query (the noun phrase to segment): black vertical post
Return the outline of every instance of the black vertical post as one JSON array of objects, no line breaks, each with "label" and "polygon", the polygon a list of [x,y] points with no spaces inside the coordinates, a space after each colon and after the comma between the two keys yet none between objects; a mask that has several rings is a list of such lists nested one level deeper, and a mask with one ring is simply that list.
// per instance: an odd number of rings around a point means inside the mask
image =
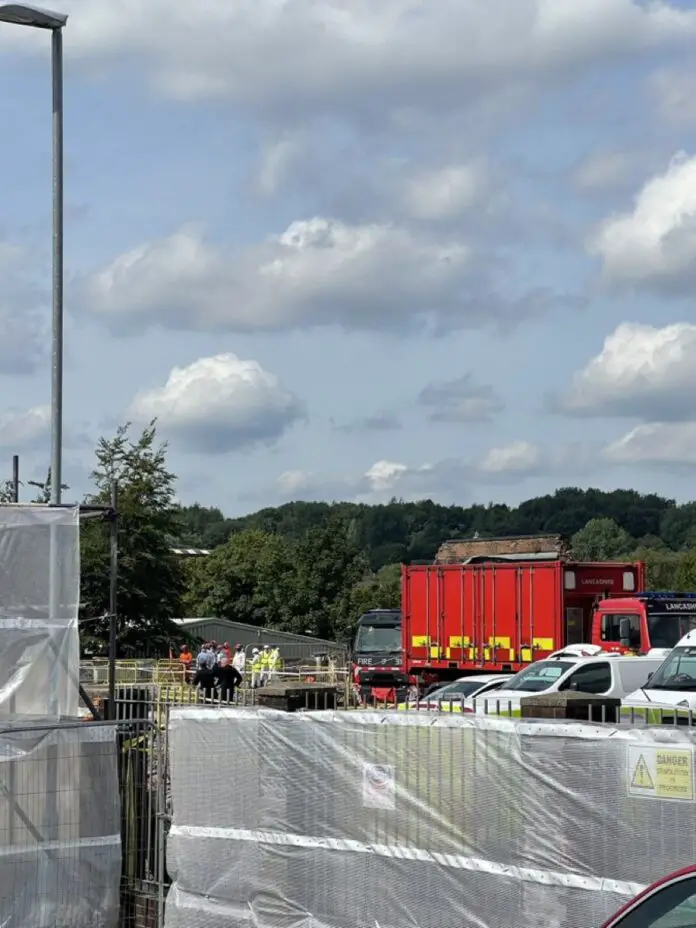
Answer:
[{"label": "black vertical post", "polygon": [[13,455],[12,468],[12,502],[17,503],[19,502],[19,455]]},{"label": "black vertical post", "polygon": [[117,648],[118,622],[117,616],[118,562],[118,489],[116,481],[113,481],[111,489],[110,555],[110,576],[109,609],[110,622],[109,631],[109,691],[108,695],[109,715],[112,720],[117,718],[115,700]]}]

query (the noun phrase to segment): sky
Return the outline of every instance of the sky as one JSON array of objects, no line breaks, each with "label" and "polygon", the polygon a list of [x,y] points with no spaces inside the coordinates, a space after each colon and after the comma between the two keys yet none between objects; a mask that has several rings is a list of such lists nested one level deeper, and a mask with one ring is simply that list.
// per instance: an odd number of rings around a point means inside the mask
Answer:
[{"label": "sky", "polygon": [[[195,0],[54,0],[53,9],[65,12],[65,325],[64,474],[70,499],[88,492],[96,441],[128,421],[136,432],[156,417],[182,502],[215,505],[231,516],[295,499],[376,502],[429,497],[443,503],[516,502],[566,486],[629,487],[682,500],[693,499],[696,457],[696,0]],[[50,441],[51,127],[50,35],[0,22],[0,321],[0,476],[18,453],[24,482],[45,477]]]}]

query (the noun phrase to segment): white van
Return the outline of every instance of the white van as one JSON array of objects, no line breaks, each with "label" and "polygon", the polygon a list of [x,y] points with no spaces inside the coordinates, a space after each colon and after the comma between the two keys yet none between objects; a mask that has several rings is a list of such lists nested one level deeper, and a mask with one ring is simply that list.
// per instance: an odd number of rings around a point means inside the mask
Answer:
[{"label": "white van", "polygon": [[616,655],[606,652],[590,657],[578,657],[567,649],[547,659],[534,662],[514,676],[502,687],[491,694],[475,701],[467,700],[469,711],[485,714],[498,714],[508,716],[521,716],[521,701],[524,697],[544,693],[573,691],[622,699],[629,693],[646,684],[651,674],[655,673],[662,663],[660,658]]},{"label": "white van", "polygon": [[[644,686],[639,687],[622,701],[622,716],[632,716],[638,719],[644,719],[651,724],[660,724],[675,716],[674,710],[684,710],[683,714],[686,719],[692,712],[696,712],[696,629],[685,634],[651,676]],[[668,713],[663,713],[664,709],[672,710]]]}]

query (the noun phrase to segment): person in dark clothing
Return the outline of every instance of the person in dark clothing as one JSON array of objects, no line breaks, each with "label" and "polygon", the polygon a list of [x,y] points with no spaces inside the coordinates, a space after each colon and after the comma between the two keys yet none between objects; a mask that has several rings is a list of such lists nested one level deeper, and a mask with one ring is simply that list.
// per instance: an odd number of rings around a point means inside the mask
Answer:
[{"label": "person in dark clothing", "polygon": [[206,699],[210,699],[214,697],[215,677],[215,670],[204,665],[198,669],[194,678],[193,683],[194,687],[199,687],[203,694]]},{"label": "person in dark clothing", "polygon": [[220,697],[222,702],[234,702],[236,688],[242,683],[243,677],[239,671],[228,657],[224,656],[219,661],[216,672],[217,682],[220,689]]},{"label": "person in dark clothing", "polygon": [[204,644],[197,658],[197,671],[193,681],[194,687],[200,688],[205,698],[208,699],[213,698],[214,692],[216,669],[216,662],[215,653],[210,644]]}]

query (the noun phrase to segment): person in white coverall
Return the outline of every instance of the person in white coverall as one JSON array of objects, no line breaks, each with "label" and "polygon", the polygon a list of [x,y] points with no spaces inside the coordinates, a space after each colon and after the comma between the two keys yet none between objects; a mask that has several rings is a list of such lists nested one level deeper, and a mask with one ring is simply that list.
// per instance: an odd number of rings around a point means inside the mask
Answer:
[{"label": "person in white coverall", "polygon": [[246,656],[241,644],[237,644],[235,647],[232,659],[232,664],[244,678],[246,660]]},{"label": "person in white coverall", "polygon": [[263,665],[259,649],[256,647],[252,649],[251,662],[251,687],[254,689],[261,685],[262,677]]}]

